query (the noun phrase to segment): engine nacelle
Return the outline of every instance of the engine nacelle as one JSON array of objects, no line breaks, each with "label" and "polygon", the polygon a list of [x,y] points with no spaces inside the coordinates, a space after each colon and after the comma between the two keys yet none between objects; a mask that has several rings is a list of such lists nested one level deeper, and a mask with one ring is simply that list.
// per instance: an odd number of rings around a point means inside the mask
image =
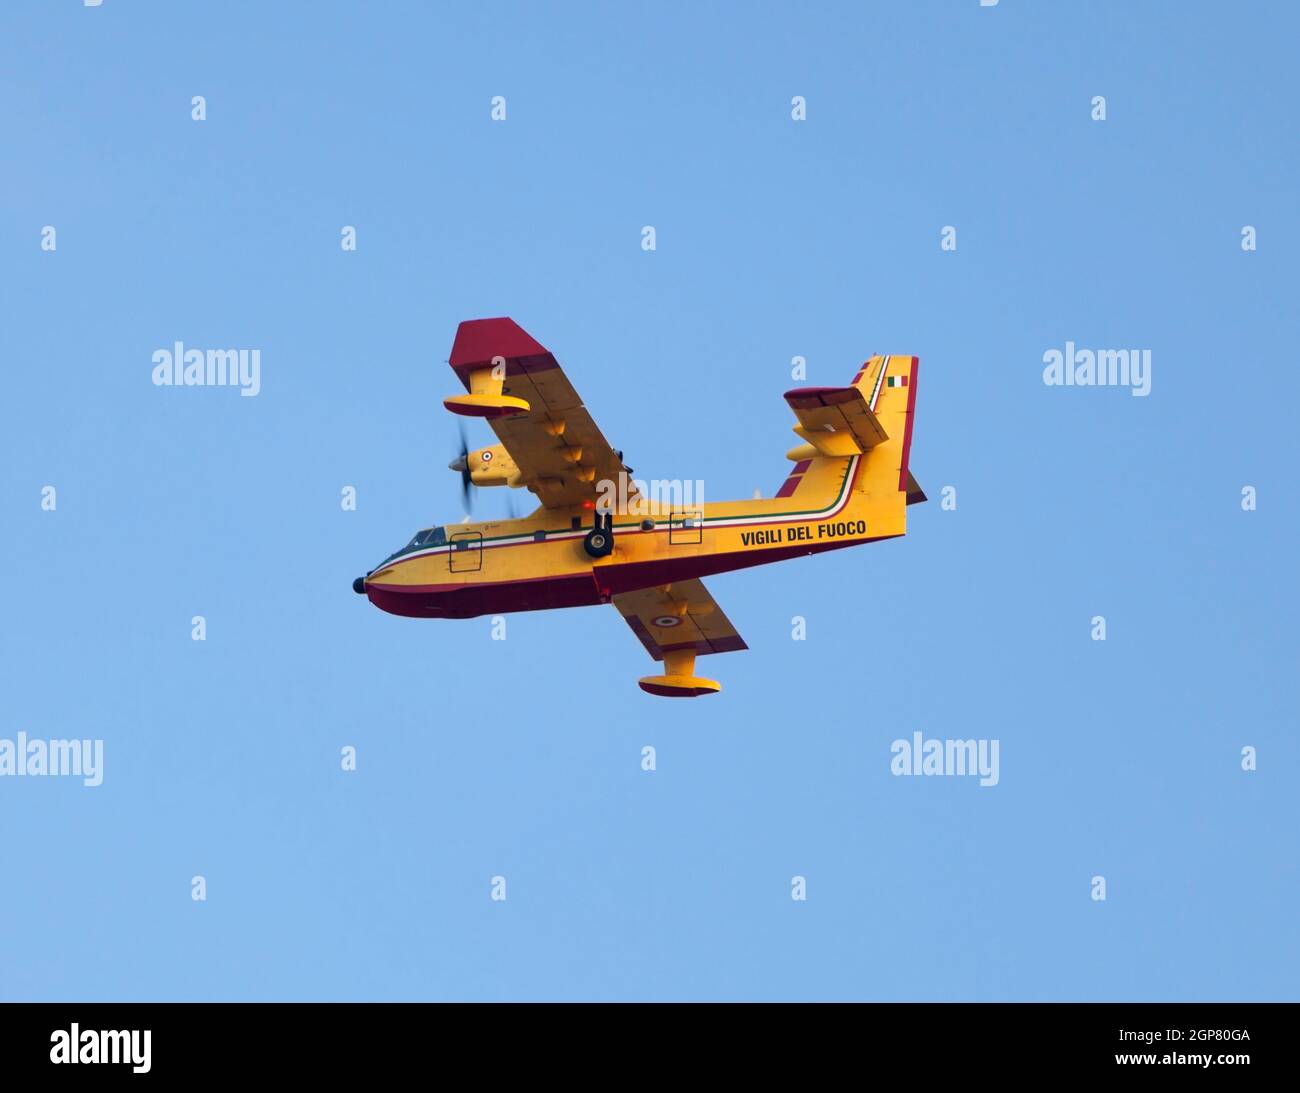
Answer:
[{"label": "engine nacelle", "polygon": [[477,486],[497,486],[502,485],[517,487],[522,485],[518,468],[500,443],[470,452],[465,459],[472,483]]}]

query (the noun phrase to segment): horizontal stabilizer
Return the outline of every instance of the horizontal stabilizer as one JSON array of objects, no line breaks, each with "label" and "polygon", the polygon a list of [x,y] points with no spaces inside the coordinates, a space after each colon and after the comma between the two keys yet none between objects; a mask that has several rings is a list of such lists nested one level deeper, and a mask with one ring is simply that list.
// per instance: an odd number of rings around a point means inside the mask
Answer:
[{"label": "horizontal stabilizer", "polygon": [[888,435],[869,406],[862,390],[856,386],[834,388],[830,387],[799,388],[786,392],[784,396],[800,423],[793,431],[817,449],[820,454],[828,456],[843,456],[865,452],[888,439]]}]

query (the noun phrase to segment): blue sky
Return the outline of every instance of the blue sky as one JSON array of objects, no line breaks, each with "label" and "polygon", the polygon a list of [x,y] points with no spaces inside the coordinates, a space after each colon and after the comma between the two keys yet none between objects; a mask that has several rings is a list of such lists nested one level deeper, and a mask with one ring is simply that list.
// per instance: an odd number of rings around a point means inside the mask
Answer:
[{"label": "blue sky", "polygon": [[[1283,5],[943,3],[780,5],[38,3],[0,11],[0,284],[5,395],[0,401],[2,737],[102,738],[105,782],[1,777],[0,997],[8,999],[1272,999],[1297,997],[1296,511],[1296,16]],[[383,615],[348,584],[422,526],[461,517],[447,356],[460,319],[509,314],[557,355],[609,438],[646,477],[703,479],[710,499],[774,492],[786,472],[791,357],[806,357],[809,384],[845,384],[872,351],[922,358],[911,466],[930,495],[903,540],[714,578],[709,586],[752,648],[700,664],[724,683],[720,697],[675,704],[636,690],[650,663],[612,607],[516,615],[496,642],[488,620],[425,622]],[[151,353],[174,343],[261,348],[262,393],[153,387]],[[1066,344],[1152,350],[1152,393],[1043,385],[1043,353]],[[1000,741],[1001,782],[891,776],[890,743],[913,734]],[[504,498],[481,491],[479,514],[504,513]],[[342,746],[357,747],[358,771],[340,771]]]}]

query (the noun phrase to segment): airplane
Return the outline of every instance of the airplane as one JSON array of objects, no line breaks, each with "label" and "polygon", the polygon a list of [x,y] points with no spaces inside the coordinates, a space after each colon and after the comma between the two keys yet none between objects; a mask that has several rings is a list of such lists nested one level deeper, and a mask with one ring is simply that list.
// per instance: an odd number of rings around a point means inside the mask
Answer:
[{"label": "airplane", "polygon": [[743,650],[746,644],[700,579],[709,575],[902,536],[906,531],[906,506],[927,500],[909,467],[919,361],[915,356],[872,355],[846,387],[804,387],[785,392],[800,442],[785,454],[793,466],[772,499],[656,504],[605,438],[552,353],[508,317],[464,321],[458,327],[448,363],[467,391],[444,399],[447,411],[485,420],[500,442],[451,461],[466,484],[530,490],[541,504],[525,518],[427,527],[352,585],[386,613],[417,618],[452,618],[612,603],[663,672],[637,681],[645,692],[664,697],[698,697],[720,691],[719,682],[695,676],[697,656]]}]

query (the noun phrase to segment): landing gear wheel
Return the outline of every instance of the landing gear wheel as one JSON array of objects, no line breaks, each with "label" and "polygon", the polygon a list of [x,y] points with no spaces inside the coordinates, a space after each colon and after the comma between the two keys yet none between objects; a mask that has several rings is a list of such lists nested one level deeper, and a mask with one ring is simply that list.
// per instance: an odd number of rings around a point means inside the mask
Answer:
[{"label": "landing gear wheel", "polygon": [[612,553],[613,547],[613,512],[606,513],[596,512],[594,516],[593,529],[584,537],[584,548],[590,557],[595,558],[605,557]]}]

